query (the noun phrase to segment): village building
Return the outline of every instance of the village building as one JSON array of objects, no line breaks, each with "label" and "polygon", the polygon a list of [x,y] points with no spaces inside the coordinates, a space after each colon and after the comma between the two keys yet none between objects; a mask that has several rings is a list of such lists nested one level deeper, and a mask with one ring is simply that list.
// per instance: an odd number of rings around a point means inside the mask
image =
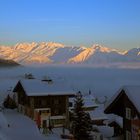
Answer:
[{"label": "village building", "polygon": [[28,116],[36,122],[39,128],[43,127],[48,127],[51,125],[52,127],[56,127],[61,126],[67,127],[69,123],[69,109],[68,111],[69,103],[69,97],[73,97],[74,95],[74,91],[70,89],[70,87],[69,86],[65,84],[61,84],[60,82],[51,82],[32,79],[33,80],[20,80],[15,87],[13,91],[14,93],[14,99],[16,102],[18,109],[18,111]]},{"label": "village building", "polygon": [[138,86],[123,86],[109,101],[106,105],[105,111],[103,111],[107,114],[111,114],[112,113],[117,115],[123,118],[123,132],[124,140],[140,140],[140,86],[136,85]]}]

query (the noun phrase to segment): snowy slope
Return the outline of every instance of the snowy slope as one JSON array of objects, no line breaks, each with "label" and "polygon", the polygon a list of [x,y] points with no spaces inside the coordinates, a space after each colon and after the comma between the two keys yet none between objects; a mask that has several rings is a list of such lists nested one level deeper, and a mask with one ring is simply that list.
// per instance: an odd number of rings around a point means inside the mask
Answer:
[{"label": "snowy slope", "polygon": [[[36,140],[44,140],[46,139],[39,131],[37,127],[34,122],[27,117],[20,114],[15,111],[11,110],[5,110],[3,114],[3,118],[8,122],[6,123],[10,125],[10,127],[8,127],[8,125],[4,127],[4,125],[1,125],[0,128],[1,126],[0,136],[2,136],[2,140],[26,140],[24,139],[29,140],[33,139]],[[2,115],[0,116],[1,118],[2,116]]]},{"label": "snowy slope", "polygon": [[[54,140],[63,140],[60,137],[60,136],[62,132],[62,128],[59,128],[53,129],[54,134],[47,134],[46,136],[40,132],[35,123],[35,122],[26,116],[19,113],[15,110],[4,110],[4,112],[0,112],[0,140],[47,140],[45,139]],[[8,128],[8,123],[11,126],[9,127]],[[66,131],[67,133],[68,135],[68,131]]]},{"label": "snowy slope", "polygon": [[80,53],[86,48],[82,47],[75,47],[74,46],[70,47],[58,48],[54,54],[53,53],[52,57],[49,58],[55,63],[67,63],[68,62],[70,58],[74,57]]},{"label": "snowy slope", "polygon": [[135,48],[128,51],[122,52],[118,50],[105,47],[98,45],[93,45],[92,47],[88,48],[84,47],[68,46],[62,45],[64,44],[50,42],[48,43],[44,42],[38,43],[32,42],[34,43],[23,43],[17,44],[14,46],[8,47],[0,46],[0,58],[7,58],[23,64],[24,63],[52,63],[57,64],[57,63],[61,64],[70,63],[92,64],[99,63],[109,63],[134,62],[140,62],[140,48]]}]

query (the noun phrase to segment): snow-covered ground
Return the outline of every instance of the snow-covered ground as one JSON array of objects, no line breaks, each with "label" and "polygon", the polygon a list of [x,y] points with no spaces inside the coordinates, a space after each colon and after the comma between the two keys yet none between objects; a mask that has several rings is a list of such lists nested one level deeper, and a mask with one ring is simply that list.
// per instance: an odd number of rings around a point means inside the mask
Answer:
[{"label": "snow-covered ground", "polygon": [[[3,112],[0,112],[0,140],[48,140],[63,140],[60,137],[61,133],[62,135],[62,130],[61,128],[57,128],[53,129],[53,134],[49,134],[45,135],[40,132],[36,125],[34,121],[33,121],[29,118],[19,113],[15,110],[4,110],[4,114]],[[9,128],[8,126],[9,123]]]},{"label": "snow-covered ground", "polygon": [[15,111],[11,110],[5,110],[4,113],[5,119],[6,117],[7,123],[11,126],[3,129],[2,125],[1,127],[2,131],[0,132],[4,135],[7,136],[7,140],[23,140],[28,139],[26,140],[30,139],[39,140],[39,139],[41,140],[45,140],[45,137],[42,136],[38,130],[38,129],[33,121],[31,120],[27,117],[20,114]]}]

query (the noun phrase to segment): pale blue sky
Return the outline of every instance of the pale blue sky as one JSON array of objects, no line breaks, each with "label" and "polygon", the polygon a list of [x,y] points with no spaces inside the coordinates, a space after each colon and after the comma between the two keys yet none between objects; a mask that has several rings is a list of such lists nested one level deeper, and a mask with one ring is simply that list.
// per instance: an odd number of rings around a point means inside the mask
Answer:
[{"label": "pale blue sky", "polygon": [[43,41],[47,42],[50,41],[63,43],[67,45],[84,45],[88,47],[95,43],[101,44],[112,48],[125,49],[136,47],[140,47],[140,0],[0,0],[0,45],[12,45],[18,42],[39,42]]}]

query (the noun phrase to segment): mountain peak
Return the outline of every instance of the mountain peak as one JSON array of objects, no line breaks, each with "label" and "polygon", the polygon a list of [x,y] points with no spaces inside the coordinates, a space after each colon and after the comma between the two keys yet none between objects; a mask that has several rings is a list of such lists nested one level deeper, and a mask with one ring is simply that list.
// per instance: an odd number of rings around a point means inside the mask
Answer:
[{"label": "mountain peak", "polygon": [[98,50],[104,47],[102,47],[102,46],[98,44],[94,44],[92,47],[93,49]]},{"label": "mountain peak", "polygon": [[99,52],[97,51],[102,52],[108,52],[106,53],[113,51],[117,51],[114,49],[109,48],[99,45],[100,44],[96,44],[91,47],[93,50]]},{"label": "mountain peak", "polygon": [[60,43],[50,42],[48,42],[47,45],[50,46],[60,47],[64,47],[64,45]]},{"label": "mountain peak", "polygon": [[39,46],[43,46],[54,47],[64,47],[64,45],[60,43],[50,42],[42,42],[38,43]]}]

